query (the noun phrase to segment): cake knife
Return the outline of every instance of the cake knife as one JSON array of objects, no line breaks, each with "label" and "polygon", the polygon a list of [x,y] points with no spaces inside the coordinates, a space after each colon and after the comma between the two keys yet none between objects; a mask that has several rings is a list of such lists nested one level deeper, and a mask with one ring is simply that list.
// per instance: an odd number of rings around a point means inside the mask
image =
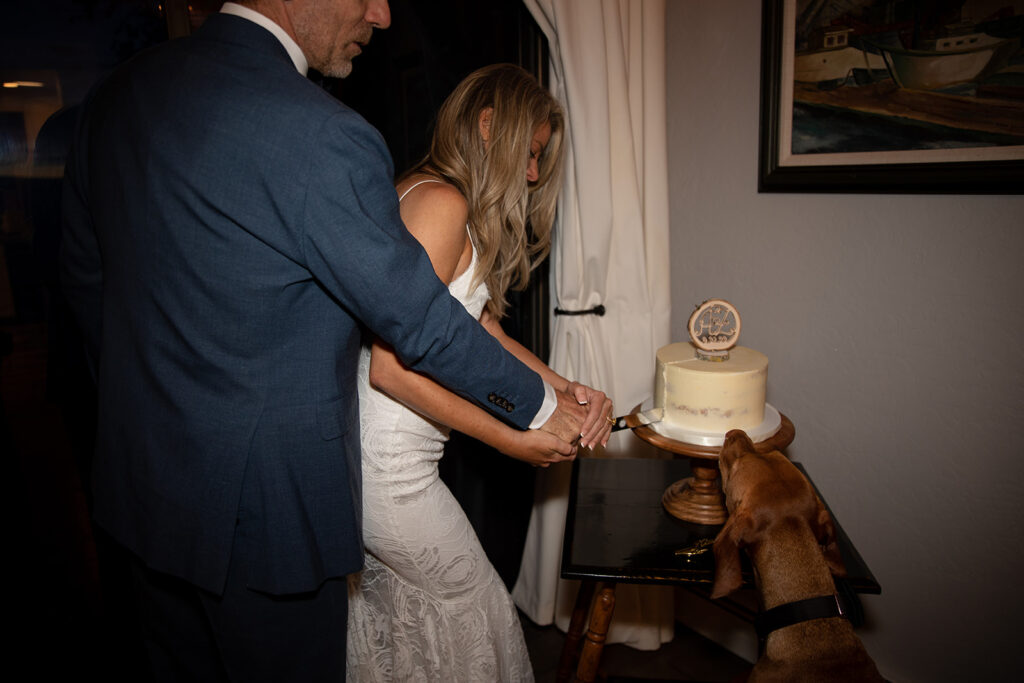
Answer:
[{"label": "cake knife", "polygon": [[632,429],[662,421],[663,415],[663,408],[653,408],[647,410],[625,415],[615,418],[615,422],[611,429],[612,433],[627,428]]}]

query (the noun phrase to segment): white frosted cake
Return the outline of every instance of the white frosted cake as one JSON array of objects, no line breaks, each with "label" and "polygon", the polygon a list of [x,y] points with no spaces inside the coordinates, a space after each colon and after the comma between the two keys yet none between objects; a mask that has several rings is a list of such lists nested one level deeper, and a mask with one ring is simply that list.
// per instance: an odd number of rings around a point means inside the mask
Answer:
[{"label": "white frosted cake", "polygon": [[698,357],[697,349],[690,341],[668,344],[657,351],[654,405],[664,409],[663,422],[666,427],[705,433],[722,433],[735,428],[750,430],[761,424],[765,417],[767,357],[756,350],[739,346],[729,349],[727,360],[704,360]]}]

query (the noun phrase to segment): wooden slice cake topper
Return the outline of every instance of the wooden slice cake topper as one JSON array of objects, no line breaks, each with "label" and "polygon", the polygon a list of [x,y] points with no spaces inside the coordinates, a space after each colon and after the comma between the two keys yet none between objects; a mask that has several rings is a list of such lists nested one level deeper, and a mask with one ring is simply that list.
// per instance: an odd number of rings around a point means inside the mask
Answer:
[{"label": "wooden slice cake topper", "polygon": [[688,323],[688,329],[692,342],[697,348],[697,356],[703,360],[720,361],[728,360],[729,356],[728,350],[736,345],[740,333],[741,321],[738,312],[732,304],[722,299],[709,299],[699,305],[690,317]]}]

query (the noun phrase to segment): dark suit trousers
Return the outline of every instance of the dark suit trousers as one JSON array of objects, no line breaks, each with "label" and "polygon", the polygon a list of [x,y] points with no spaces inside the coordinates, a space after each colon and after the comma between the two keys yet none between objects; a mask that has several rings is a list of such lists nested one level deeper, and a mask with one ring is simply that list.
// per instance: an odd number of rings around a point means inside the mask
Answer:
[{"label": "dark suit trousers", "polygon": [[181,579],[150,570],[138,559],[133,560],[134,585],[144,645],[154,681],[172,681],[329,681],[333,683],[344,681],[347,613],[347,585],[344,578],[328,580],[317,592],[290,596],[271,596],[246,588],[244,579],[247,554],[244,534],[236,533],[226,589],[222,596],[216,596]]}]

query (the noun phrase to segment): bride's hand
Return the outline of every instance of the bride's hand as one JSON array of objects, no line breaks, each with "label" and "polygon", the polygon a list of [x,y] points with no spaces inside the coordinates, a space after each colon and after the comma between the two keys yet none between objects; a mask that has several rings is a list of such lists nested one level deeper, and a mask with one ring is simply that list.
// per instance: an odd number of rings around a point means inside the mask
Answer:
[{"label": "bride's hand", "polygon": [[587,406],[587,415],[581,428],[581,445],[590,448],[599,445],[606,446],[614,423],[613,406],[611,399],[603,392],[571,380],[565,390],[582,405]]},{"label": "bride's hand", "polygon": [[576,457],[577,446],[564,441],[546,431],[537,429],[522,431],[512,430],[512,436],[507,447],[502,449],[503,453],[516,459],[521,460],[537,467],[548,467],[550,464],[572,460]]}]

